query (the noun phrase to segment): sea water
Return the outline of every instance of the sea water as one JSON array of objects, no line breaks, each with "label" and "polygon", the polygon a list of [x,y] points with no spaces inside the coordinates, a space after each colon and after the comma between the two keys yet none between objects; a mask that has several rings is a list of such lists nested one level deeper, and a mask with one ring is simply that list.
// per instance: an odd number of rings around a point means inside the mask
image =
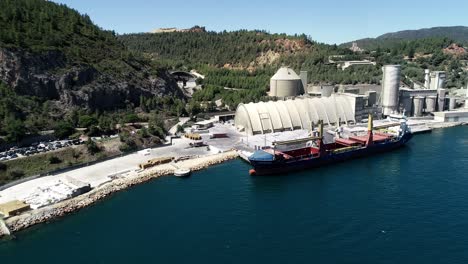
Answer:
[{"label": "sea water", "polygon": [[116,194],[76,213],[48,223],[39,225],[17,233],[15,239],[0,243],[0,263],[398,263],[468,263],[468,126],[435,130],[429,134],[416,135],[404,148],[388,153],[286,175],[253,177],[248,175],[249,165],[240,160],[232,161],[195,173],[190,178],[163,177]]}]

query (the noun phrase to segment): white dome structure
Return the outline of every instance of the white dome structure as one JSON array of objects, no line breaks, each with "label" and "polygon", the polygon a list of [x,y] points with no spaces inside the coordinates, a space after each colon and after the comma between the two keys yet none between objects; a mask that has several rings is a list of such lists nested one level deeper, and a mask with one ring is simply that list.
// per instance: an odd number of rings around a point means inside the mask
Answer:
[{"label": "white dome structure", "polygon": [[280,98],[287,97],[296,96],[300,94],[302,89],[302,81],[300,77],[290,68],[286,67],[282,67],[270,78],[270,96],[275,97],[282,97]]},{"label": "white dome structure", "polygon": [[297,98],[295,100],[275,101],[241,104],[237,108],[235,118],[235,125],[237,129],[251,135],[285,131],[299,129],[309,129],[312,123],[317,124],[319,120],[323,120],[325,124],[336,124],[340,118],[342,122],[355,121],[354,107],[347,97],[343,96],[333,95],[331,97]]}]

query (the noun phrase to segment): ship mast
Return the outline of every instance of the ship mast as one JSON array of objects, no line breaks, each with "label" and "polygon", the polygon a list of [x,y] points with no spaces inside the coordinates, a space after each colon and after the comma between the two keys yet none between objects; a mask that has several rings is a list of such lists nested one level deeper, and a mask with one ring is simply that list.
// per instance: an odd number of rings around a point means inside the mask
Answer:
[{"label": "ship mast", "polygon": [[369,114],[368,119],[368,136],[366,144],[366,146],[370,146],[373,145],[373,118],[372,114]]}]

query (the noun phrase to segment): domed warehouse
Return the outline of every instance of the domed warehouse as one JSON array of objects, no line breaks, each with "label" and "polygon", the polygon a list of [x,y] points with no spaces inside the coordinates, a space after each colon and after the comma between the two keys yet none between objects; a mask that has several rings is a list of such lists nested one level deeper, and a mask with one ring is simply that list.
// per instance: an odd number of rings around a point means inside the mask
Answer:
[{"label": "domed warehouse", "polygon": [[333,94],[332,96],[319,98],[315,97],[299,97],[293,100],[261,102],[257,103],[239,104],[236,111],[235,118],[235,127],[240,132],[245,132],[250,135],[296,130],[297,129],[309,129],[312,123],[316,124],[321,120],[326,124],[337,124],[340,119],[343,122],[355,122],[355,111],[353,103],[354,97],[341,96]]},{"label": "domed warehouse", "polygon": [[282,98],[287,97],[291,97],[299,95],[303,93],[303,86],[301,78],[294,72],[294,70],[288,67],[282,67],[270,78],[270,91],[269,96]]}]

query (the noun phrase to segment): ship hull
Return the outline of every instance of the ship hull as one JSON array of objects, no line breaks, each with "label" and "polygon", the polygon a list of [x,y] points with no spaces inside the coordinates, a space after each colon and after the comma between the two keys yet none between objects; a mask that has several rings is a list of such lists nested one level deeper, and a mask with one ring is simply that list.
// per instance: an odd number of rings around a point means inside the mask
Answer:
[{"label": "ship hull", "polygon": [[381,144],[377,144],[346,152],[333,154],[329,154],[314,158],[310,158],[291,160],[256,161],[250,160],[250,162],[254,168],[255,172],[254,175],[263,175],[282,174],[302,170],[324,166],[328,165],[353,159],[360,158],[375,154],[391,151],[403,146],[412,138],[412,134],[407,134],[397,141],[390,142]]}]

